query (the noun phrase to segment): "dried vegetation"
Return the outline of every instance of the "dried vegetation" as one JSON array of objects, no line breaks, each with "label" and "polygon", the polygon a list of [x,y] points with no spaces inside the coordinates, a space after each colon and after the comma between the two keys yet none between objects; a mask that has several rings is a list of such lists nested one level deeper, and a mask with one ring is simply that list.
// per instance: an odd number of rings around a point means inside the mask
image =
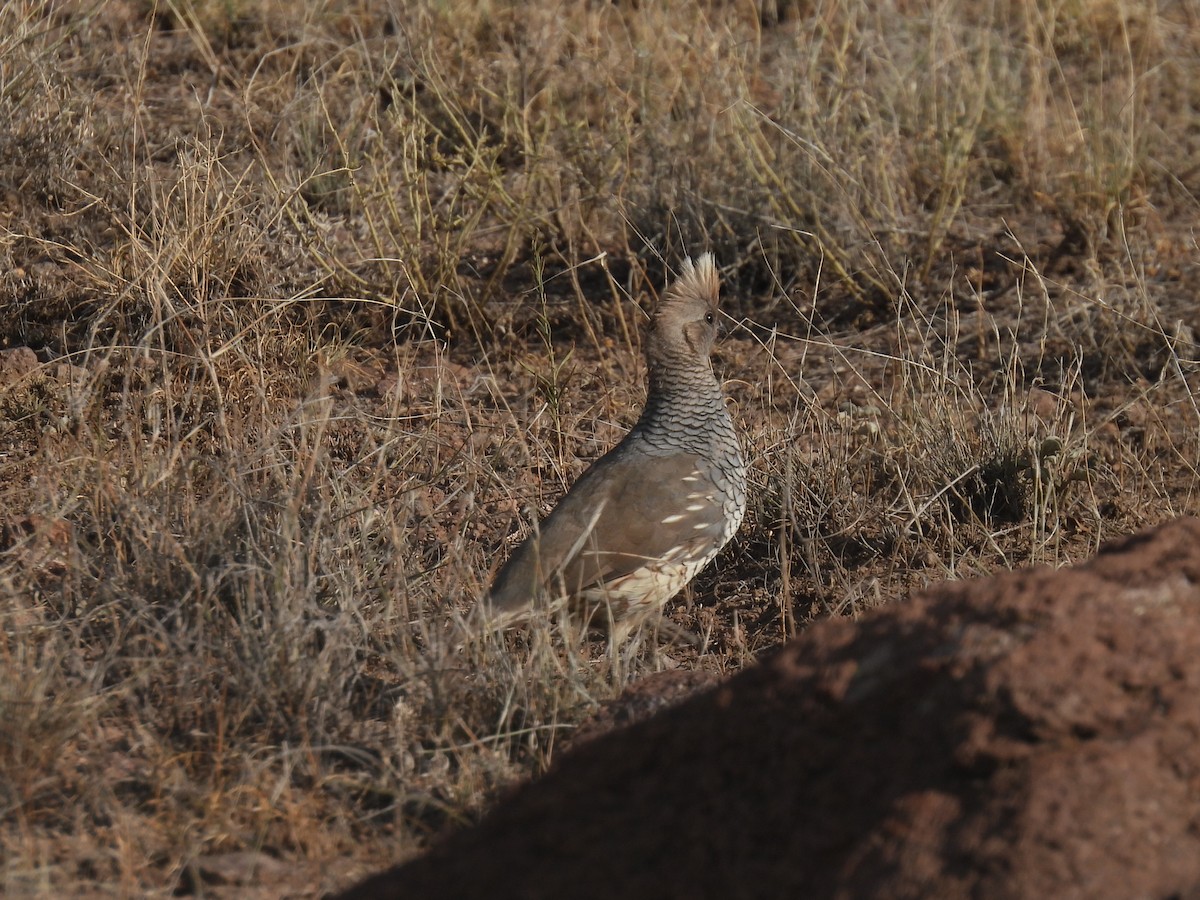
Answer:
[{"label": "dried vegetation", "polygon": [[[506,783],[543,770],[566,731],[632,676],[661,667],[735,670],[821,615],[852,615],[937,580],[1086,557],[1104,538],[1198,509],[1197,288],[1200,283],[1200,20],[1189,2],[1114,0],[800,0],[774,3],[199,0],[20,1],[0,5],[0,736],[0,893],[23,895],[313,895],[417,850],[430,837],[476,816]],[[717,355],[752,459],[754,500],[740,536],[668,615],[707,642],[701,651],[647,634],[621,653],[541,627],[508,639],[468,639],[463,618],[527,523],[631,423],[642,397],[639,328],[679,255],[711,247],[719,256],[734,328]]]}]

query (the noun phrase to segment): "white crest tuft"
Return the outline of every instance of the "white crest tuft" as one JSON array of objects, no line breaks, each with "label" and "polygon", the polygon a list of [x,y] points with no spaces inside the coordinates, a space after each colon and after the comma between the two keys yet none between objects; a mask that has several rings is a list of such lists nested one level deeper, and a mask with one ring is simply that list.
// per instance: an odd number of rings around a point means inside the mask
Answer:
[{"label": "white crest tuft", "polygon": [[713,254],[707,252],[700,255],[694,262],[691,258],[684,258],[680,275],[667,291],[667,301],[696,299],[713,306],[717,303],[719,291],[719,278]]}]

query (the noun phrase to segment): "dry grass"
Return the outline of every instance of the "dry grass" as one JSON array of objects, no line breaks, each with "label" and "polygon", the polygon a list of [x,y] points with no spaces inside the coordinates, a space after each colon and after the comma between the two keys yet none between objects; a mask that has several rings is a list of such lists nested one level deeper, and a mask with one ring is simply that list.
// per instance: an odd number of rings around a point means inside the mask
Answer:
[{"label": "dry grass", "polygon": [[[312,895],[416,850],[433,835],[477,816],[501,786],[544,769],[566,730],[637,674],[669,665],[735,670],[820,615],[853,615],[935,580],[1086,557],[1104,538],[1198,509],[1197,340],[1200,20],[1188,4],[1123,0],[583,4],[478,2],[22,2],[0,5],[0,343],[37,353],[29,372],[7,357],[0,379],[0,893],[19,895]],[[465,618],[511,543],[634,418],[641,399],[640,327],[674,260],[705,247],[717,251],[737,327],[718,353],[751,454],[755,498],[740,537],[669,615],[707,640],[703,653],[646,635],[617,654],[546,624],[506,639],[472,637]],[[230,869],[238,850],[288,865],[248,875]]]}]

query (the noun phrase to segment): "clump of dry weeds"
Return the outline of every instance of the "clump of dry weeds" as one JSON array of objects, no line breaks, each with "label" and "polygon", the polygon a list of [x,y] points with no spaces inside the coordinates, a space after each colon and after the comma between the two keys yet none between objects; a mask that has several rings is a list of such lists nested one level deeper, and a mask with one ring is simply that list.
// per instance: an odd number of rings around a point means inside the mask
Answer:
[{"label": "clump of dry weeds", "polygon": [[[565,731],[637,673],[670,665],[735,670],[820,615],[853,615],[933,580],[1085,556],[1105,537],[1197,508],[1195,136],[1200,24],[1182,4],[980,3],[611,4],[190,2],[82,4],[26,0],[0,10],[0,349],[32,348],[0,361],[0,878],[5,895],[205,892],[224,878],[267,896],[328,890],[478,814],[501,786],[544,769]],[[513,637],[476,636],[466,622],[490,575],[529,522],[632,422],[642,397],[639,329],[673,259],[703,246],[717,250],[736,327],[718,357],[751,451],[755,496],[743,533],[669,615],[706,641],[700,651],[649,635],[617,654],[548,622]],[[227,863],[240,851],[290,864],[241,877]]]}]

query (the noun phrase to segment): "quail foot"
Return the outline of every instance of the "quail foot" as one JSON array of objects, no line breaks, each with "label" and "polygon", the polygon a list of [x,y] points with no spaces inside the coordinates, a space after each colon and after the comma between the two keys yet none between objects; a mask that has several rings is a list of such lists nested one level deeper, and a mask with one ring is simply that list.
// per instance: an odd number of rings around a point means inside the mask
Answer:
[{"label": "quail foot", "polygon": [[586,623],[600,610],[608,613],[610,634],[625,635],[665,606],[729,541],[741,524],[746,506],[746,467],[738,437],[709,357],[717,332],[719,281],[713,257],[706,253],[693,262],[688,258],[656,311],[646,343],[649,383],[647,401],[638,422],[615,447],[591,465],[499,571],[483,604],[487,619],[503,626],[519,620],[535,605],[563,603]]}]

